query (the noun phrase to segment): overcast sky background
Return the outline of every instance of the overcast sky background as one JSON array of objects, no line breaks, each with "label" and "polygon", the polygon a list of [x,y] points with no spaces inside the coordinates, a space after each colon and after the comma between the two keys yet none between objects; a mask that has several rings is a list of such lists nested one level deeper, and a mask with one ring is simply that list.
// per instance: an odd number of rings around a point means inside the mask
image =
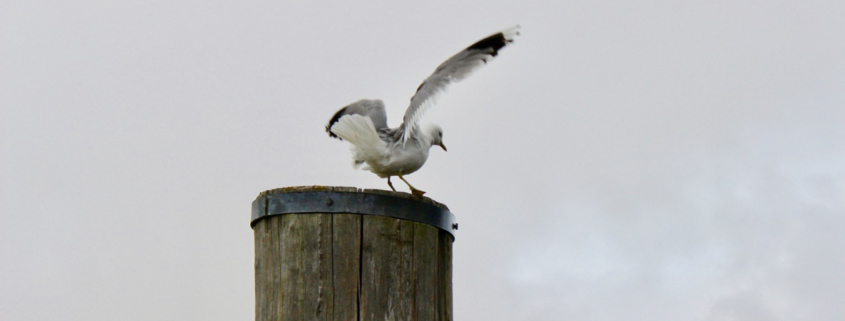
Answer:
[{"label": "overcast sky background", "polygon": [[427,165],[407,179],[453,210],[461,225],[454,248],[454,303],[456,320],[837,320],[845,314],[845,2],[841,1],[373,1],[369,2],[217,1],[0,1],[0,310],[1,320],[251,320],[254,312],[253,241],[249,223],[251,201],[264,189],[301,185],[330,185],[388,189],[385,181],[370,173],[352,170],[347,144],[327,138],[322,126],[337,109],[360,98],[384,99],[391,125],[397,126],[415,88],[439,63],[476,40],[517,23],[523,34],[490,64],[450,90],[422,121],[440,123],[449,152],[433,149]]}]

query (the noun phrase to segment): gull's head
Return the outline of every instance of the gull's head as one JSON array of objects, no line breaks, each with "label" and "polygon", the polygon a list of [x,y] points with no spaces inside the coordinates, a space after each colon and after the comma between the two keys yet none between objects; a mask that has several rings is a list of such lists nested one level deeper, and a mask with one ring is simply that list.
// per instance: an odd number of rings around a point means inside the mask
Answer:
[{"label": "gull's head", "polygon": [[431,146],[437,145],[441,147],[445,152],[447,149],[443,143],[443,132],[442,128],[438,125],[433,124],[427,126],[424,132],[425,132],[430,139]]}]

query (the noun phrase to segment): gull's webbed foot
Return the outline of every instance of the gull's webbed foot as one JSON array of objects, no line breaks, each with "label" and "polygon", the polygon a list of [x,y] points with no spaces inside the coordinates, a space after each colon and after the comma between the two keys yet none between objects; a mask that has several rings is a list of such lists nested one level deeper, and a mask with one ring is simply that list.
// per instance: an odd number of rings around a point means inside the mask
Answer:
[{"label": "gull's webbed foot", "polygon": [[411,193],[416,196],[421,197],[427,192],[423,191],[422,191],[415,188],[409,183],[404,179],[402,175],[398,175],[399,178],[406,183],[411,190]]},{"label": "gull's webbed foot", "polygon": [[420,197],[424,197],[422,196],[427,192],[423,191],[413,188],[411,188],[411,193],[416,196]]}]

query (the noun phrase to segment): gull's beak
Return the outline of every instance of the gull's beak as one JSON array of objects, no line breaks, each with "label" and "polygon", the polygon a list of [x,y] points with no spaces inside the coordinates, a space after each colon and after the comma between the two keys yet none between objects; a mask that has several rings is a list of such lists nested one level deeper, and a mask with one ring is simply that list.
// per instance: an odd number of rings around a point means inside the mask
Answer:
[{"label": "gull's beak", "polygon": [[447,151],[447,149],[445,145],[441,142],[439,145],[444,151]]}]

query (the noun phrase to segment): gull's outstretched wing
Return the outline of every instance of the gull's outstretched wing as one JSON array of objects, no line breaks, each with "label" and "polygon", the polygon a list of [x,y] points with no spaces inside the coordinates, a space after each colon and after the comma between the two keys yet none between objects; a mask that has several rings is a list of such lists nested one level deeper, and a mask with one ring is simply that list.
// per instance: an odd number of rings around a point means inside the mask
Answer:
[{"label": "gull's outstretched wing", "polygon": [[405,113],[402,124],[399,129],[402,142],[407,142],[413,131],[417,130],[417,123],[423,114],[435,101],[438,95],[444,92],[448,85],[466,78],[469,74],[497,56],[498,51],[513,41],[519,33],[519,26],[515,26],[492,35],[473,44],[442,63],[418,88]]},{"label": "gull's outstretched wing", "polygon": [[377,99],[373,100],[367,99],[362,99],[358,101],[342,108],[332,117],[326,127],[326,131],[330,137],[340,138],[331,131],[332,126],[340,120],[344,115],[356,115],[354,114],[365,116],[371,119],[376,131],[382,130],[387,128],[387,121],[385,107],[382,101]]}]

